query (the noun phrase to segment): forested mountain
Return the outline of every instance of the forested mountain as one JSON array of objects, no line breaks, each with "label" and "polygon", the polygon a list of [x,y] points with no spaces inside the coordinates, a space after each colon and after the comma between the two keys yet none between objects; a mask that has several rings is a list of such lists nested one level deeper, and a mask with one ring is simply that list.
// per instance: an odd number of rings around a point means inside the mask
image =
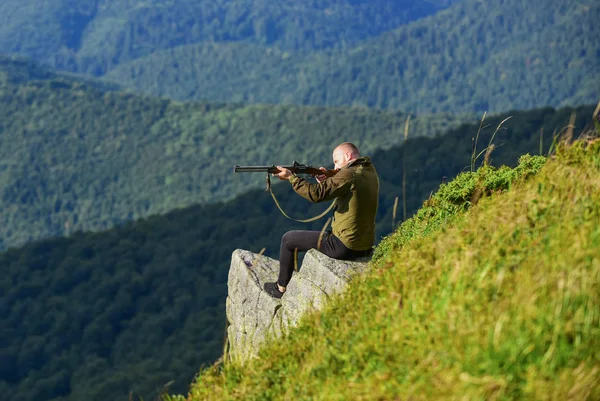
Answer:
[{"label": "forested mountain", "polygon": [[107,78],[148,93],[164,95],[180,99],[206,99],[225,101],[308,104],[321,105],[363,105],[386,108],[390,107],[412,112],[463,111],[496,112],[534,107],[572,105],[596,101],[600,88],[600,23],[600,3],[593,0],[542,0],[533,2],[520,0],[467,0],[456,3],[448,9],[363,42],[351,48],[327,50],[310,54],[291,54],[275,47],[247,46],[236,43],[203,43],[164,50],[116,68],[108,74]]},{"label": "forested mountain", "polygon": [[[19,56],[4,56],[0,55],[0,86],[5,89],[7,84],[17,85],[22,84],[26,85],[38,81],[45,81],[56,80],[65,81],[75,85],[80,84],[84,84],[88,87],[107,91],[118,90],[123,90],[122,86],[79,74],[64,72],[58,72],[50,68],[41,66],[41,65],[27,58]],[[11,101],[8,97],[6,100]]]},{"label": "forested mountain", "polygon": [[[280,235],[292,228],[321,228],[322,221],[309,225],[292,223],[281,216],[267,193],[256,190],[225,203],[193,207],[146,219],[101,233],[74,233],[70,237],[43,241],[0,253],[0,337],[3,341],[0,351],[0,392],[16,401],[127,400],[131,391],[150,400],[162,386],[175,379],[171,392],[183,393],[202,363],[211,363],[221,352],[225,322],[224,307],[229,259],[234,248],[244,248],[257,252],[266,246],[266,255],[277,257]],[[472,139],[477,133],[480,124],[464,125],[436,138],[411,138],[404,145],[370,153],[378,170],[381,181],[380,207],[378,217],[378,237],[392,230],[392,211],[395,197],[402,195],[403,164],[407,173],[407,212],[411,215],[442,181],[471,168],[472,154],[481,152],[506,114],[486,119],[476,149],[472,150]],[[543,109],[513,113],[497,133],[493,142],[497,147],[492,154],[492,165],[515,164],[518,156],[526,152],[546,154],[552,142],[552,131],[562,131],[576,112],[575,133],[579,133],[589,120],[593,106],[575,109]],[[301,201],[285,183],[274,187],[284,209],[294,216],[305,217],[323,209],[324,205],[313,206]],[[481,156],[474,165],[482,164]]]},{"label": "forested mountain", "polygon": [[290,51],[296,51],[349,46],[411,21],[434,13],[456,0],[331,0],[309,1],[283,0],[274,1],[264,0],[153,0],[149,1],[117,0],[50,0],[42,2],[34,0],[5,0],[0,3],[0,53],[17,53],[46,63],[59,69],[101,75],[116,65],[160,50],[193,43],[241,41],[272,46]]},{"label": "forested mountain", "polygon": [[600,5],[594,0],[490,0],[371,1],[331,0],[317,2],[277,1],[196,1],[54,0],[33,6],[33,0],[19,1],[10,0],[0,3],[0,52],[21,54],[60,69],[100,76],[143,92],[183,100],[195,99],[204,101],[320,105],[359,105],[399,109],[412,113],[489,111],[495,112],[536,107],[572,105],[594,102],[600,89],[600,45],[596,38],[600,36]]},{"label": "forested mountain", "polygon": [[[406,114],[361,108],[333,108],[195,103],[181,103],[166,99],[148,98],[115,91],[104,91],[72,77],[64,77],[20,60],[0,59],[0,206],[3,212],[0,219],[0,248],[20,244],[33,239],[66,234],[78,230],[94,230],[107,228],[119,223],[193,204],[228,199],[252,187],[263,186],[264,177],[232,174],[233,164],[290,164],[294,161],[320,165],[330,165],[332,148],[343,140],[353,140],[367,152],[400,143]],[[413,135],[433,136],[468,119],[464,116],[440,115],[413,117]]]}]

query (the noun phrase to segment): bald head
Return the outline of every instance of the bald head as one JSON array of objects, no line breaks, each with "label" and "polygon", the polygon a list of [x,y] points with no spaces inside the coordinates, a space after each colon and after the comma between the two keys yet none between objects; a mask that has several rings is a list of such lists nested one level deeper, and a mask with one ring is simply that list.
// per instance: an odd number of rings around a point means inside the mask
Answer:
[{"label": "bald head", "polygon": [[349,142],[344,142],[335,148],[332,155],[335,169],[339,169],[344,167],[350,162],[361,157],[358,148],[353,144]]}]

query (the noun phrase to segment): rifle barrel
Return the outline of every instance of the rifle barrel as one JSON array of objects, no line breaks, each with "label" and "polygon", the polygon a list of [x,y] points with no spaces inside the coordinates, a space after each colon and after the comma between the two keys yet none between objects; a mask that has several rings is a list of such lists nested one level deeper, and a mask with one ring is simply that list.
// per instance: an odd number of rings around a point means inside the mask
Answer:
[{"label": "rifle barrel", "polygon": [[276,173],[280,171],[273,165],[271,166],[243,166],[235,165],[234,168],[234,173],[241,172],[261,172]]},{"label": "rifle barrel", "polygon": [[[311,166],[303,165],[299,164],[295,164],[290,166],[281,166],[297,174],[303,174],[318,175],[323,174],[330,177],[336,174],[338,170],[328,170],[323,172],[318,169]],[[274,165],[268,166],[243,166],[235,165],[233,169],[234,173],[244,173],[244,172],[248,173],[267,172],[265,173],[276,174],[281,171]]]}]

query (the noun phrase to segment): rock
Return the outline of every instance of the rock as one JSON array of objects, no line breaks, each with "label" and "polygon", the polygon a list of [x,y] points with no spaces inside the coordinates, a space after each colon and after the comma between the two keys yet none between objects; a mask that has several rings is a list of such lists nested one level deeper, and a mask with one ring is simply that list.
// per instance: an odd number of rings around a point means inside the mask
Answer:
[{"label": "rock", "polygon": [[279,270],[279,261],[244,250],[234,250],[232,257],[228,280],[228,296],[226,300],[226,313],[229,324],[227,331],[230,347],[230,355],[232,359],[247,360],[264,341],[277,311],[281,308],[281,301],[273,298],[264,292],[263,287],[264,282],[276,281]]},{"label": "rock", "polygon": [[229,354],[232,359],[244,362],[256,355],[261,345],[270,340],[281,336],[291,327],[297,325],[303,315],[311,310],[322,310],[330,297],[342,291],[356,273],[362,273],[367,269],[369,258],[352,261],[343,261],[330,258],[314,249],[307,252],[299,271],[294,273],[285,293],[281,300],[275,299],[266,294],[263,289],[264,282],[272,282],[277,280],[279,269],[279,261],[240,249],[233,251],[228,281],[228,295],[226,305],[228,322]]}]

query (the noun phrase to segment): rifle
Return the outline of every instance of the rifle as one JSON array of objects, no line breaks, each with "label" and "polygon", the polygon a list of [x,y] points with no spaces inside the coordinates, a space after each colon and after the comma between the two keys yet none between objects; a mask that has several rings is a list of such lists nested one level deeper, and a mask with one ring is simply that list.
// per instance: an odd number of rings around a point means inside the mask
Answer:
[{"label": "rifle", "polygon": [[[276,205],[284,216],[292,220],[306,223],[314,221],[322,217],[332,210],[335,205],[334,201],[330,207],[318,216],[311,218],[312,219],[300,220],[294,219],[284,212],[280,205],[271,188],[270,174],[277,174],[281,172],[275,165],[267,166],[243,166],[235,165],[233,169],[234,173],[241,172],[253,172],[251,173],[260,172],[267,173],[266,180],[267,184],[266,191],[269,191]],[[295,160],[291,166],[281,166],[281,167],[289,170],[295,174],[307,174],[313,176],[324,175],[328,177],[334,176],[339,170],[327,170],[323,171],[317,168],[307,165],[297,163]]]},{"label": "rifle", "polygon": [[[289,170],[295,174],[308,174],[312,176],[323,175],[330,177],[334,176],[338,170],[329,170],[323,171],[317,168],[304,164],[300,164],[294,160],[293,165],[289,166],[281,166],[284,168]],[[267,166],[243,166],[235,165],[233,169],[234,173],[241,172],[249,172],[253,173],[260,172],[271,174],[277,174],[281,172],[275,165]]]}]

